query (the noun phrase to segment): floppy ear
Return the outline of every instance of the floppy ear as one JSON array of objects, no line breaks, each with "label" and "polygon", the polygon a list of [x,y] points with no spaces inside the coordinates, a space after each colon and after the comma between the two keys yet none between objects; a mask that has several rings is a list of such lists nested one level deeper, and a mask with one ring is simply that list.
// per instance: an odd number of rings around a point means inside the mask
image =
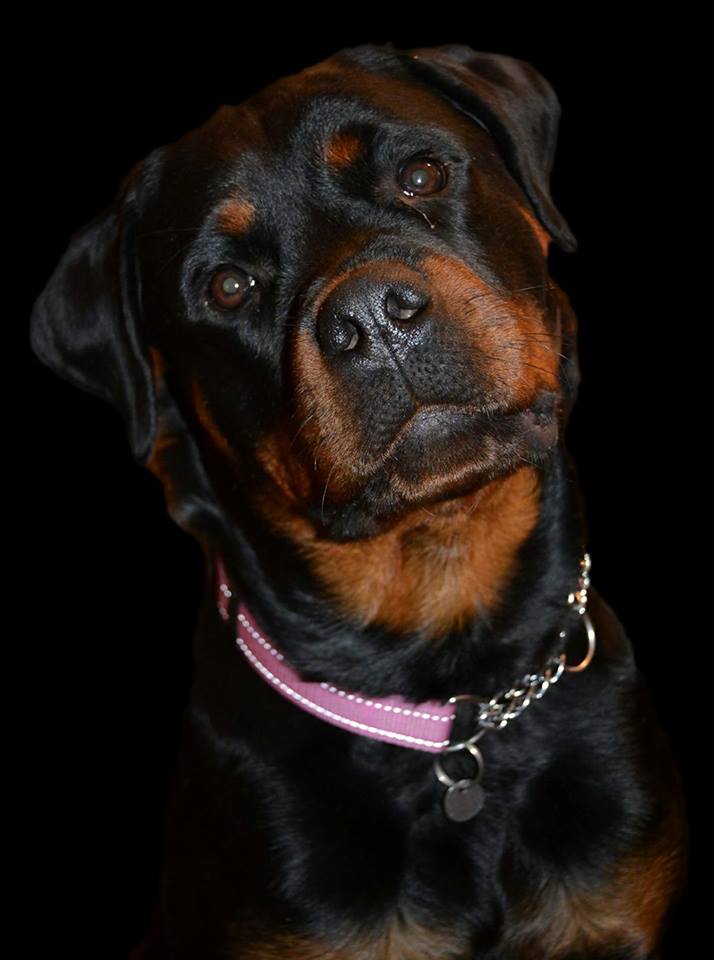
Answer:
[{"label": "floppy ear", "polygon": [[56,374],[78,387],[103,398],[123,416],[134,458],[143,466],[150,456],[156,434],[156,407],[150,355],[142,320],[141,290],[135,242],[143,204],[156,181],[161,153],[160,148],[134,166],[123,180],[116,199],[86,225],[72,234],[68,247],[33,306],[30,325],[30,345],[37,357]]},{"label": "floppy ear", "polygon": [[478,52],[463,44],[447,44],[436,47],[394,51],[414,76],[423,79],[456,107],[486,128],[495,139],[509,171],[525,191],[539,220],[564,251],[573,253],[577,248],[577,241],[565,220],[553,203],[549,190],[550,175],[555,153],[560,112],[560,104],[554,90],[541,74],[529,63],[506,55]]}]

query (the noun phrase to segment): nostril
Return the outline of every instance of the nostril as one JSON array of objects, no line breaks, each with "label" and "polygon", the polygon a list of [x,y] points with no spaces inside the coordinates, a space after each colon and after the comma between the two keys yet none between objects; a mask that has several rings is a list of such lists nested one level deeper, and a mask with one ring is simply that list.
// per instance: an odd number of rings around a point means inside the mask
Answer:
[{"label": "nostril", "polygon": [[338,357],[355,361],[361,356],[365,362],[373,361],[379,356],[384,356],[391,345],[402,350],[412,349],[417,342],[425,342],[430,334],[430,321],[428,309],[432,301],[427,291],[419,284],[395,278],[386,279],[369,274],[348,277],[337,284],[315,307],[315,335],[323,354],[339,362]]},{"label": "nostril", "polygon": [[413,308],[401,306],[397,298],[392,294],[387,296],[386,305],[386,311],[389,316],[395,319],[407,320],[412,318],[418,311],[418,307]]},{"label": "nostril", "polygon": [[392,289],[387,295],[385,301],[385,312],[391,319],[406,320],[411,319],[425,307],[429,301],[423,293],[407,288],[396,290]]},{"label": "nostril", "polygon": [[323,346],[329,346],[330,351],[336,353],[349,351],[355,348],[359,340],[359,331],[355,323],[352,322],[352,314],[340,316],[332,325],[329,332],[329,337],[322,339],[330,342],[323,342]]},{"label": "nostril", "polygon": [[352,335],[347,345],[342,348],[344,351],[348,351],[354,349],[359,340],[359,332],[353,324],[349,323],[345,325],[346,327],[346,335],[351,327]]}]

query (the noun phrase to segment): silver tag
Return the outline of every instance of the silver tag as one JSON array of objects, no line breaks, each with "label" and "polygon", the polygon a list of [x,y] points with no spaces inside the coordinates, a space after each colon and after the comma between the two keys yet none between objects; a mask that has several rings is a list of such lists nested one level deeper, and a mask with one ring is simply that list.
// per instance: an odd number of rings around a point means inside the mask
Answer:
[{"label": "silver tag", "polygon": [[466,821],[474,817],[481,809],[485,801],[485,794],[479,783],[475,780],[463,779],[454,783],[448,788],[444,797],[444,812],[449,819],[456,822]]}]

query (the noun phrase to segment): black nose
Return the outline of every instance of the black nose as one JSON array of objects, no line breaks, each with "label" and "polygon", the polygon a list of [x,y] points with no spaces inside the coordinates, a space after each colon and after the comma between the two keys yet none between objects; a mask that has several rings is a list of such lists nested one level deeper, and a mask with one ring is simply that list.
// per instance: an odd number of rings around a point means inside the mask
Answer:
[{"label": "black nose", "polygon": [[388,280],[367,276],[351,276],[338,285],[322,303],[317,316],[317,337],[323,351],[328,356],[360,354],[364,356],[383,348],[383,340],[386,333],[392,343],[414,346],[420,339],[425,319],[425,311],[430,302],[428,294],[414,283],[401,280]]}]

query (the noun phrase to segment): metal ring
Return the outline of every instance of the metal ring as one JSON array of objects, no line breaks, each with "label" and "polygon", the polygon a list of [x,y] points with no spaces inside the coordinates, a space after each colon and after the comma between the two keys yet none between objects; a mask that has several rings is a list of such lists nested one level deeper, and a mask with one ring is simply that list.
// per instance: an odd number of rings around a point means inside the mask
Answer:
[{"label": "metal ring", "polygon": [[[462,749],[467,749],[472,745],[486,733],[486,729],[481,729],[465,741],[459,741],[449,745],[442,750],[445,753],[455,752]],[[460,701],[471,701],[480,704],[484,702],[484,698],[473,694],[462,694],[450,697],[446,702],[453,704]]]},{"label": "metal ring", "polygon": [[564,664],[564,669],[569,672],[579,672],[585,669],[589,665],[593,658],[595,650],[596,640],[596,634],[591,620],[587,612],[583,612],[581,616],[586,628],[588,640],[588,650],[585,656],[581,662],[575,665],[571,666]]},{"label": "metal ring", "polygon": [[[471,743],[467,742],[463,745],[478,763],[478,770],[475,776],[469,779],[476,781],[480,780],[481,774],[483,767],[483,759],[478,747]],[[439,755],[434,760],[434,770],[439,781],[447,787],[451,787],[457,782],[447,775],[444,770]]]},{"label": "metal ring", "polygon": [[462,749],[467,749],[474,744],[488,731],[484,728],[479,730],[473,735],[465,741],[458,741],[445,747],[442,752],[447,753],[455,752]]},{"label": "metal ring", "polygon": [[484,702],[485,698],[472,694],[463,694],[450,697],[447,701],[447,703],[455,703],[458,701],[470,700],[476,702]]}]

